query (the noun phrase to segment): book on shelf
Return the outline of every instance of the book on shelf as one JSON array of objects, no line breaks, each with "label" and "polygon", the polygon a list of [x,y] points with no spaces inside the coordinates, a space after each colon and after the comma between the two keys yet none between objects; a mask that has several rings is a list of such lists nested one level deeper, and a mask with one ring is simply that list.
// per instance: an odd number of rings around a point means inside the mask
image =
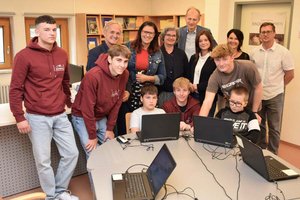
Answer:
[{"label": "book on shelf", "polygon": [[125,29],[136,29],[136,18],[134,17],[129,17],[125,18]]},{"label": "book on shelf", "polygon": [[88,37],[87,40],[87,44],[88,50],[95,48],[97,45],[98,47],[98,42],[96,37]]},{"label": "book on shelf", "polygon": [[102,23],[103,28],[105,26],[107,22],[111,21],[113,18],[111,17],[101,17]]},{"label": "book on shelf", "polygon": [[168,27],[174,27],[175,26],[173,22],[173,19],[162,19],[159,21],[160,25],[159,25],[161,30],[162,30]]},{"label": "book on shelf", "polygon": [[88,17],[87,20],[87,33],[90,34],[99,34],[98,28],[98,24],[97,19],[96,17]]},{"label": "book on shelf", "polygon": [[122,27],[122,29],[125,29],[125,22],[123,17],[115,17],[115,21],[119,23]]}]

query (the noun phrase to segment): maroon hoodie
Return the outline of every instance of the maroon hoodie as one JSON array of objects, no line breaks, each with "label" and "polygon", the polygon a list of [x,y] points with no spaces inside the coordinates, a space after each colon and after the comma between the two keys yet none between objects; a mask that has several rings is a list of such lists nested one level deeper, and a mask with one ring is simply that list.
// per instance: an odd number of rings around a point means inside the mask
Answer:
[{"label": "maroon hoodie", "polygon": [[9,96],[10,100],[10,108],[17,122],[26,121],[22,107],[22,101],[24,101],[25,108],[28,113],[51,116],[63,113],[65,105],[71,106],[69,84],[68,61],[67,53],[61,48],[54,43],[52,50],[50,51],[39,46],[37,37],[34,37],[28,46],[15,55]]},{"label": "maroon hoodie", "polygon": [[87,72],[80,85],[80,88],[75,98],[72,108],[72,115],[83,118],[87,130],[89,135],[89,139],[96,139],[96,122],[104,117],[107,117],[107,130],[112,131],[117,119],[118,112],[122,102],[122,99],[125,89],[129,74],[127,70],[126,70],[120,75],[116,77],[112,76],[109,69],[109,65],[107,59],[109,54],[101,54],[95,63],[97,65]]}]

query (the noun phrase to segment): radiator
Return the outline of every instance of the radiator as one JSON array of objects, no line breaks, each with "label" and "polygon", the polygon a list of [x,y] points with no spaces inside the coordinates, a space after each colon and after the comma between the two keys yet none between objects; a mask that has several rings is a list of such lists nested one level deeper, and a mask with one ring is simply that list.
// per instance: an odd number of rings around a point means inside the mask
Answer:
[{"label": "radiator", "polygon": [[5,103],[9,103],[9,87],[11,86],[7,85],[0,85],[0,104]]}]

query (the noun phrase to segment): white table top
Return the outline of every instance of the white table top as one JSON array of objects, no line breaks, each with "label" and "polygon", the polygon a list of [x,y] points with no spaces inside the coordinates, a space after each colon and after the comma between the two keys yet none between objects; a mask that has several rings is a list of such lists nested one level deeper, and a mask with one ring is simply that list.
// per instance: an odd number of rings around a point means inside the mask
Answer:
[{"label": "white table top", "polygon": [[[0,127],[4,126],[8,126],[11,125],[16,124],[16,121],[11,111],[10,112],[10,108],[9,103],[4,103],[6,104],[0,104]],[[71,113],[71,109],[66,107],[66,112],[67,114]]]},{"label": "white table top", "polygon": [[[150,165],[152,161],[163,144],[166,143],[177,164],[177,166],[167,181],[167,183],[172,185],[178,190],[182,190],[187,187],[191,187],[195,191],[197,199],[229,199],[221,188],[216,182],[213,177],[205,168],[201,161],[189,147],[187,142],[182,137],[178,140],[174,141],[159,142],[149,143],[154,145],[154,150],[148,150],[144,147],[127,147],[124,151],[116,140],[109,141],[99,147],[93,151],[88,161],[87,167],[92,175],[97,199],[103,199],[108,200],[112,199],[112,191],[111,174],[118,173],[124,173],[127,168],[138,163]],[[212,159],[212,155],[203,148],[203,144],[194,142],[192,138],[189,142],[190,146],[196,151],[207,167],[215,176],[216,178],[225,189],[228,195],[233,199],[237,199],[238,173],[235,168],[236,164],[235,157],[231,156],[224,160]],[[279,198],[283,198],[276,188],[276,185],[267,181],[243,162],[238,156],[238,168],[241,173],[239,195],[239,199],[243,200],[264,199],[270,193],[278,195]],[[291,198],[300,197],[300,178],[292,180],[282,181],[278,182],[279,188],[284,192],[286,199]],[[190,197],[179,195],[171,195],[166,199],[182,199],[180,200],[190,199]],[[161,199],[165,193],[163,188],[158,195],[157,199]],[[142,167],[133,167],[130,172],[140,171]],[[284,163],[299,173],[300,170],[285,162]],[[140,145],[139,141],[133,141],[132,144]],[[224,152],[224,148],[219,148],[217,151]],[[192,196],[191,189],[186,192]],[[175,191],[168,187],[168,192]],[[134,137],[134,134],[130,135],[130,137]],[[215,148],[213,145],[209,147]],[[223,154],[220,158],[224,157]]]}]

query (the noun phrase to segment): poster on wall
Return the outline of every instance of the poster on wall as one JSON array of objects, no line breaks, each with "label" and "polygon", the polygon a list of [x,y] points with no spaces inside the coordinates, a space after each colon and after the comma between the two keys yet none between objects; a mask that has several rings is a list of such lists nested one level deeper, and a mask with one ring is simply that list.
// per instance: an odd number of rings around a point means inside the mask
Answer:
[{"label": "poster on wall", "polygon": [[250,25],[249,41],[249,45],[260,45],[259,29],[261,24],[265,22],[270,22],[274,24],[276,29],[276,32],[275,39],[279,44],[283,45],[284,43],[284,36],[286,19],[287,13],[252,13],[251,19],[252,21]]}]

